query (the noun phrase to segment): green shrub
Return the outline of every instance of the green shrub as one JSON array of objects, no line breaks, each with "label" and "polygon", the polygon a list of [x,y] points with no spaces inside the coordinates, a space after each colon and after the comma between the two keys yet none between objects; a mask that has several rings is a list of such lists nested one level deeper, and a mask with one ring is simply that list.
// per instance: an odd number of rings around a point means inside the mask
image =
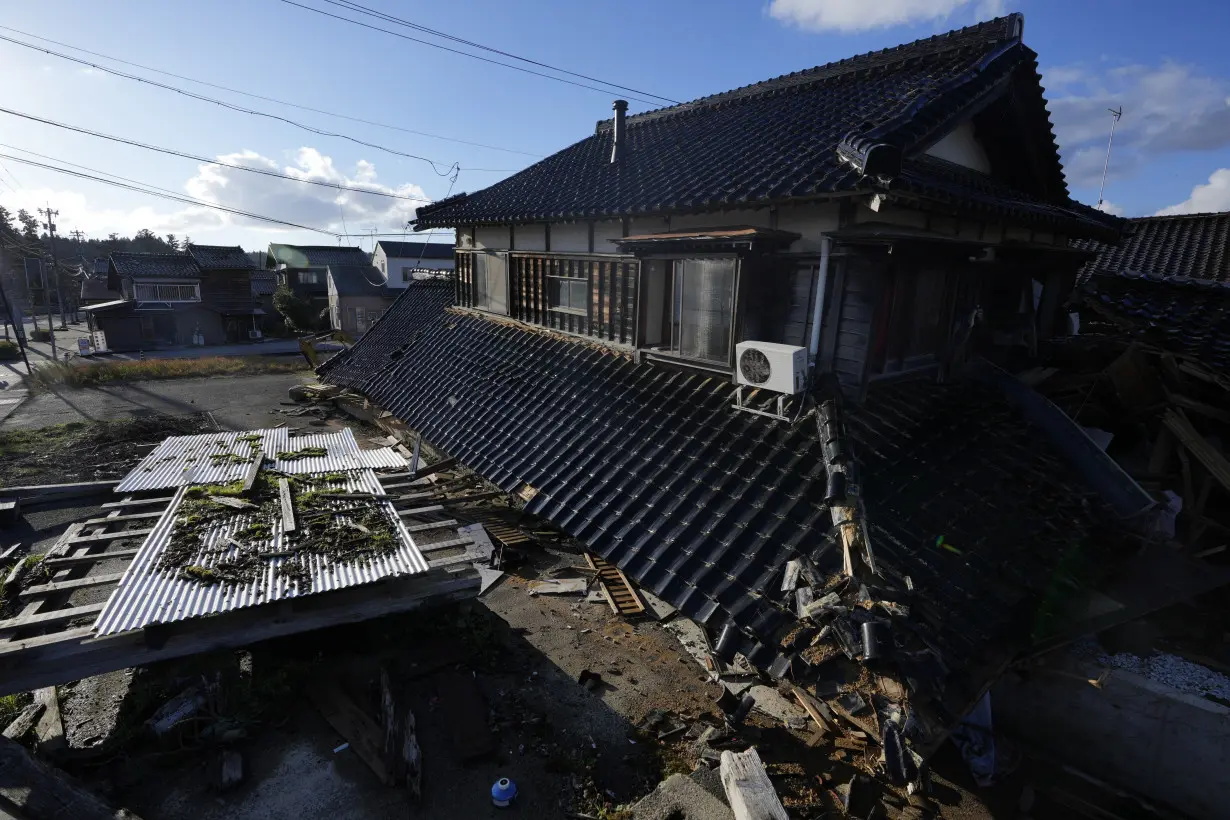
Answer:
[{"label": "green shrub", "polygon": [[20,350],[16,342],[9,341],[0,341],[0,361],[9,360],[15,360],[20,358]]},{"label": "green shrub", "polygon": [[49,330],[40,328],[32,331],[31,336],[31,341],[42,342],[50,342],[51,334]]}]

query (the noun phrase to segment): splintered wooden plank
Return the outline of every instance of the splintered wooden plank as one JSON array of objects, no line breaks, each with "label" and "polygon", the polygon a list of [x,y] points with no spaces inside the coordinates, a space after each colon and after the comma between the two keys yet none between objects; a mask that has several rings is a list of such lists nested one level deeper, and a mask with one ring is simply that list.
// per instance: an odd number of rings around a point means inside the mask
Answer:
[{"label": "splintered wooden plank", "polygon": [[441,529],[458,526],[459,522],[455,519],[448,519],[442,521],[411,525],[405,527],[406,531],[410,533],[423,532],[437,529]]},{"label": "splintered wooden plank", "polygon": [[[1182,410],[1166,410],[1162,422],[1176,437],[1179,441],[1209,472],[1226,490],[1230,490],[1230,462],[1207,441],[1191,424]],[[1195,501],[1190,496],[1184,501]]]},{"label": "splintered wooden plank", "polygon": [[295,531],[295,525],[294,512],[288,480],[284,478],[279,478],[278,484],[283,524],[283,531],[287,533]]},{"label": "splintered wooden plank", "polygon": [[31,615],[22,616],[0,621],[0,632],[5,632],[36,625],[43,625],[66,622],[80,618],[96,615],[102,611],[107,602],[102,602]]},{"label": "splintered wooden plank", "polygon": [[88,577],[79,579],[54,582],[28,587],[21,592],[19,597],[24,598],[45,596],[61,592],[70,591],[118,582],[123,576],[123,572]]},{"label": "splintered wooden plank", "polygon": [[84,555],[45,559],[42,564],[51,569],[59,569],[74,566],[87,565],[109,560],[133,558],[139,552],[138,548],[131,548]]},{"label": "splintered wooden plank", "polygon": [[141,520],[161,517],[165,512],[160,510],[154,512],[138,513],[89,519],[82,524],[86,526],[105,524],[109,524],[115,522],[124,522],[134,520]]},{"label": "splintered wooden plank", "polygon": [[788,820],[788,816],[761,761],[757,751],[754,747],[742,753],[725,751],[721,754],[720,775],[732,811],[736,820]]},{"label": "splintered wooden plank", "polygon": [[258,450],[253,453],[251,462],[243,480],[241,491],[246,493],[251,491],[264,461],[264,455],[262,451]]},{"label": "splintered wooden plank", "polygon": [[105,509],[122,508],[155,504],[168,505],[172,500],[172,496],[165,496],[161,497],[144,499],[126,499],[119,501],[103,503],[100,507]]},{"label": "splintered wooden plank", "polygon": [[407,517],[419,515],[427,513],[443,511],[443,505],[432,505],[430,506],[422,507],[405,510],[398,510],[397,513],[400,517]]}]

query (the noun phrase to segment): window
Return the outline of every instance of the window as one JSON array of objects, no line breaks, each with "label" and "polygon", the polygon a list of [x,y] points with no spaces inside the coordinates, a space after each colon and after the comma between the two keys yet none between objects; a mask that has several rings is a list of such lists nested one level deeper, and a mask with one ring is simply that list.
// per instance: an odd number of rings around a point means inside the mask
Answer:
[{"label": "window", "polygon": [[199,286],[195,284],[157,284],[136,282],[135,287],[135,301],[170,302],[200,302]]},{"label": "window", "polygon": [[483,252],[474,254],[474,306],[490,312],[507,315],[509,311],[507,295],[508,291],[507,253]]},{"label": "window", "polygon": [[947,279],[946,272],[938,269],[909,269],[898,267],[888,275],[877,309],[871,356],[872,373],[889,373],[907,370],[932,364],[942,351],[947,339],[946,331],[948,311],[946,307]]},{"label": "window", "polygon": [[730,364],[734,314],[737,261],[733,256],[668,260],[649,260],[645,268],[644,341],[647,346],[683,357],[724,365]]},{"label": "window", "polygon": [[317,271],[300,271],[298,274],[298,282],[301,284],[307,284],[316,285],[320,284],[320,273]]},{"label": "window", "polygon": [[581,315],[588,315],[589,293],[589,280],[585,278],[557,276],[546,276],[548,288],[548,308],[553,311]]}]

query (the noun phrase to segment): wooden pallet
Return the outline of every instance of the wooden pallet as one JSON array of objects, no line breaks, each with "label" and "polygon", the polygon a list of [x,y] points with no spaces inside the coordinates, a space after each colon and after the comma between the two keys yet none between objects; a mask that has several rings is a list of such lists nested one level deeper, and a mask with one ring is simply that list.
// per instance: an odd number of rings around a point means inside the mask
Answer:
[{"label": "wooden pallet", "polygon": [[[123,571],[98,572],[97,563],[122,561],[125,570],[138,550],[130,548],[108,550],[114,542],[144,540],[154,513],[137,516],[131,510],[166,512],[173,495],[150,498],[127,498],[102,505],[109,515],[71,524],[48,555],[47,566],[54,571],[48,582],[22,591],[22,606],[15,616],[0,622],[0,695],[31,690],[143,664],[225,648],[245,646],[258,641],[474,597],[480,590],[480,576],[470,563],[482,554],[490,555],[492,544],[481,527],[461,527],[458,538],[422,548],[429,572],[367,585],[307,596],[169,624],[156,624],[144,629],[101,638],[95,636],[91,626],[105,604],[69,605],[72,592],[85,587],[116,585]],[[458,526],[452,520],[430,525],[434,527]],[[465,547],[464,554],[458,555],[449,547]]]},{"label": "wooden pallet", "polygon": [[636,592],[622,571],[598,556],[586,553],[586,560],[590,567],[597,572],[599,581],[604,594],[613,611],[626,617],[630,617],[644,613],[646,607],[642,599]]}]

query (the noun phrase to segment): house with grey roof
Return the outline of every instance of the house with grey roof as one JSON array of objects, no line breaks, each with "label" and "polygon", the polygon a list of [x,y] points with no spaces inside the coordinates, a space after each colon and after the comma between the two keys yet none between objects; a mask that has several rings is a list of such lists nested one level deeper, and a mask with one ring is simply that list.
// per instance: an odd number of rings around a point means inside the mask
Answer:
[{"label": "house with grey roof", "polygon": [[385,285],[381,272],[374,265],[329,265],[326,271],[329,307],[330,324],[333,329],[342,331],[354,338],[364,335],[392,304],[396,296],[402,289],[391,289]]},{"label": "house with grey roof", "polygon": [[278,285],[286,285],[294,295],[308,301],[316,313],[324,315],[328,308],[328,293],[327,270],[330,265],[368,266],[372,262],[367,253],[358,247],[320,246],[307,246],[270,243],[266,257],[266,269],[276,272]]},{"label": "house with grey roof", "polygon": [[414,279],[430,279],[450,276],[454,268],[454,243],[394,241],[381,240],[377,244],[372,257],[372,264],[380,270],[388,287],[394,289],[404,288]]}]

